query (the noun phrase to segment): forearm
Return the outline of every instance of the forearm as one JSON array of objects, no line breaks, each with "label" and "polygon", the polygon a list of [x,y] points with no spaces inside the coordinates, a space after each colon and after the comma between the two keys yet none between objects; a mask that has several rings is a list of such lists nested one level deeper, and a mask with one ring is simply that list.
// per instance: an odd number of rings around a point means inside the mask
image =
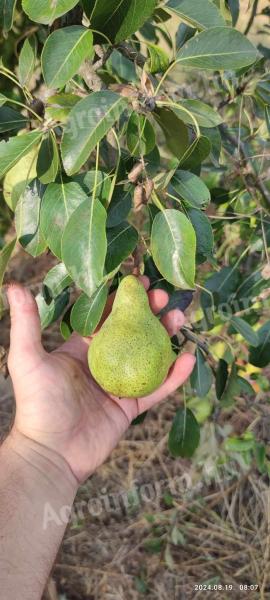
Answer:
[{"label": "forearm", "polygon": [[[52,452],[21,436],[17,434],[9,436],[0,449],[0,578],[1,596],[7,600],[40,600],[63,536],[66,525],[64,516],[69,512],[65,507],[72,506],[77,489],[76,480],[63,459],[57,456]],[[48,507],[52,515],[57,515],[57,519],[48,519]]]}]

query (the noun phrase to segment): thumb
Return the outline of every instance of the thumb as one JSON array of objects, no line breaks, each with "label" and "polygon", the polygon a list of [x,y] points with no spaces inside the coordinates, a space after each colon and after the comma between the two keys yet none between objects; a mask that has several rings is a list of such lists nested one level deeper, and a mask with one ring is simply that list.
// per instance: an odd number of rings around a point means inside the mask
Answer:
[{"label": "thumb", "polygon": [[11,322],[9,363],[12,370],[13,360],[18,367],[25,360],[28,368],[34,367],[37,360],[40,360],[40,356],[45,352],[41,343],[41,328],[37,305],[30,291],[16,283],[9,286],[7,290],[7,295],[10,307]]}]

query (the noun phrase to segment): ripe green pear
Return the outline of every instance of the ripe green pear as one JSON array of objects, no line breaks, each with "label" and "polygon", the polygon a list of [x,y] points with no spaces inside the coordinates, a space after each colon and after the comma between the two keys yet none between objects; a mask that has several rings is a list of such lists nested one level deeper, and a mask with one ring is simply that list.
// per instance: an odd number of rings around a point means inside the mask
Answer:
[{"label": "ripe green pear", "polygon": [[172,350],[170,337],[158,318],[153,314],[150,308],[146,291],[140,281],[132,275],[123,279],[118,289],[111,313],[91,343],[88,356],[90,370],[97,383],[107,392],[118,397],[138,398],[153,392],[163,383],[167,376],[168,372],[176,357]]}]

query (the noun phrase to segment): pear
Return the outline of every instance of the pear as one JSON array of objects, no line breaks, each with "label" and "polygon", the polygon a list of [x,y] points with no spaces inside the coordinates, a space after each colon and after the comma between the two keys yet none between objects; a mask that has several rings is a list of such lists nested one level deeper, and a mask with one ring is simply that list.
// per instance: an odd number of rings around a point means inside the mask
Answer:
[{"label": "pear", "polygon": [[118,397],[136,398],[145,396],[156,390],[166,379],[168,372],[176,357],[172,350],[170,337],[158,318],[153,314],[150,308],[146,291],[141,282],[135,277],[131,275],[124,278],[119,285],[111,313],[99,331],[95,336],[89,348],[88,358],[90,371],[95,380],[106,392]]}]

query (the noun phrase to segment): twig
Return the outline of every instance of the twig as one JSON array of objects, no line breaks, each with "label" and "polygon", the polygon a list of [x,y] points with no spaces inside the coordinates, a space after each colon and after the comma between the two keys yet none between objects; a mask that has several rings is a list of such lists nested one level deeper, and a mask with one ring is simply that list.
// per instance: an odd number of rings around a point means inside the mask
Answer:
[{"label": "twig", "polygon": [[259,0],[255,0],[253,5],[250,17],[243,35],[247,35],[249,32],[253,24],[253,22],[255,18],[257,15],[257,11]]},{"label": "twig", "polygon": [[200,338],[189,329],[186,327],[181,327],[181,332],[185,338],[185,339],[194,343],[199,347],[209,356],[211,356],[211,354],[208,347],[208,344],[200,339]]},{"label": "twig", "polygon": [[228,130],[227,126],[221,125],[220,124],[220,128],[222,132],[227,139],[229,141],[233,144],[235,148],[239,148],[239,151],[241,159],[248,163],[250,168],[250,175],[252,179],[252,182],[248,181],[246,175],[244,175],[245,182],[248,188],[251,186],[260,192],[267,205],[268,208],[270,208],[270,193],[264,184],[261,180],[257,175],[255,170],[245,149],[243,142],[239,143],[237,138],[232,134]]},{"label": "twig", "polygon": [[140,53],[136,51],[133,47],[125,43],[121,43],[116,46],[116,48],[122,55],[138,65],[139,67],[143,68],[145,64],[147,59]]}]

